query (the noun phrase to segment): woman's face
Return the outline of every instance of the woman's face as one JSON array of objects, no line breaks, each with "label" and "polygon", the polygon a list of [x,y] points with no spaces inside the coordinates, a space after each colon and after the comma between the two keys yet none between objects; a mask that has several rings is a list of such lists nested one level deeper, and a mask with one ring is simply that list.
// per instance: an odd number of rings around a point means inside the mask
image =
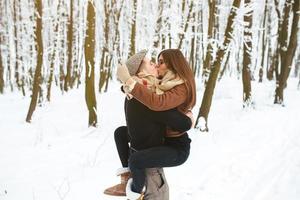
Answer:
[{"label": "woman's face", "polygon": [[149,58],[145,58],[144,57],[143,62],[141,66],[139,71],[145,71],[147,73],[152,75],[156,77],[158,76],[158,70],[156,68],[156,64],[152,62],[151,62]]},{"label": "woman's face", "polygon": [[156,67],[158,72],[158,76],[164,76],[166,73],[168,69],[166,64],[162,56],[163,55],[160,55],[158,61],[158,62]]}]

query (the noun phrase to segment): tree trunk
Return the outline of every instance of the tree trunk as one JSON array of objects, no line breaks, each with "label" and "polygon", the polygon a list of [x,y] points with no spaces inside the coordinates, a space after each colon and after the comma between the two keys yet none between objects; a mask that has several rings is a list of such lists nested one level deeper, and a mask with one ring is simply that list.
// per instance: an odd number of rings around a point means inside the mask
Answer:
[{"label": "tree trunk", "polygon": [[[2,61],[2,54],[1,50],[2,42],[2,34],[0,31],[0,93],[2,94],[4,91],[4,78],[3,80],[4,74],[3,74],[4,72],[4,67]],[[3,20],[4,16],[2,11],[3,7],[3,4],[4,3],[0,2],[0,27],[2,28],[4,24]]]},{"label": "tree trunk", "polygon": [[17,12],[18,10],[18,6],[17,4],[18,0],[14,0],[13,2],[14,14],[14,37],[15,53],[16,53],[15,58],[15,78],[16,84],[19,90],[21,86],[20,82],[19,73],[19,51],[18,40],[19,42],[18,33],[19,22],[18,19],[18,14],[21,14]]},{"label": "tree trunk", "polygon": [[151,56],[153,61],[154,60],[155,60],[158,54],[159,49],[160,35],[161,35],[160,32],[162,28],[163,16],[163,1],[165,0],[159,0],[158,7],[158,16],[156,22],[154,36],[153,45],[153,51]]},{"label": "tree trunk", "polygon": [[[244,38],[243,45],[244,43],[243,52],[244,50],[243,57],[243,70],[242,74],[243,86],[243,105],[244,107],[248,107],[252,104],[251,95],[251,68],[252,48],[252,21],[253,9],[252,9],[247,13],[245,13],[244,18],[244,22],[246,25],[244,28]],[[245,0],[245,7],[251,7],[251,0]]]},{"label": "tree trunk", "polygon": [[[4,91],[4,83],[3,74],[4,70],[2,61],[2,57],[1,48],[0,49],[0,93],[2,94]],[[0,33],[0,48],[2,44],[1,36],[2,37]],[[0,15],[1,18],[3,16],[1,15]],[[1,20],[0,23],[1,25]],[[1,6],[0,8],[2,8]]]},{"label": "tree trunk", "polygon": [[51,96],[51,89],[54,73],[55,56],[56,52],[57,40],[57,36],[58,24],[56,24],[56,27],[54,32],[55,36],[55,38],[53,44],[54,44],[53,46],[53,50],[51,56],[50,72],[48,81],[47,86],[47,95],[46,97],[48,102],[50,102]]},{"label": "tree trunk", "polygon": [[70,12],[68,28],[67,38],[68,56],[67,67],[67,71],[64,82],[64,90],[67,91],[68,91],[69,87],[71,87],[71,77],[72,61],[73,55],[72,57],[73,51],[72,52],[73,44],[72,46],[73,42],[73,0],[70,0]]},{"label": "tree trunk", "polygon": [[37,102],[40,90],[41,73],[43,58],[43,50],[42,31],[42,0],[36,0],[35,3],[35,7],[37,15],[36,18],[36,27],[35,31],[37,54],[37,65],[35,70],[33,86],[31,100],[28,112],[26,119],[26,122],[30,123],[31,121],[32,115],[36,107]]},{"label": "tree trunk", "polygon": [[131,32],[130,39],[131,37],[130,44],[130,48],[129,57],[135,54],[136,50],[136,27],[137,11],[137,0],[133,0],[133,15],[131,27]]},{"label": "tree trunk", "polygon": [[110,30],[109,26],[110,22],[110,11],[109,6],[107,2],[107,0],[104,0],[104,14],[105,18],[104,23],[104,39],[103,43],[101,59],[100,64],[100,73],[99,88],[99,92],[101,93],[105,83],[106,77],[106,68],[107,66],[105,65],[109,52],[109,38]]},{"label": "tree trunk", "polygon": [[259,72],[259,82],[261,83],[263,80],[263,75],[264,69],[263,71],[265,58],[266,44],[266,30],[267,30],[266,26],[266,22],[268,11],[268,0],[266,0],[265,3],[264,13],[263,26],[262,24],[263,29],[262,32],[263,30],[262,39],[262,54],[260,67]]},{"label": "tree trunk", "polygon": [[227,68],[229,61],[230,57],[230,53],[232,52],[229,51],[227,56],[225,57],[227,57],[224,65],[223,68],[220,73],[218,80],[219,82],[221,80]]},{"label": "tree trunk", "polygon": [[220,68],[224,55],[225,54],[229,44],[231,42],[233,30],[233,23],[235,18],[237,14],[237,10],[240,6],[241,0],[234,0],[233,3],[228,19],[227,25],[225,31],[224,40],[222,46],[219,47],[217,53],[216,58],[212,65],[211,71],[204,93],[202,100],[201,106],[197,117],[195,125],[197,126],[198,123],[200,119],[200,117],[203,119],[205,124],[201,127],[200,128],[201,131],[208,131],[207,121],[212,101],[212,99],[216,83],[216,82]]},{"label": "tree trunk", "polygon": [[85,89],[85,97],[87,106],[89,113],[89,121],[88,125],[96,127],[97,123],[97,110],[95,92],[94,81],[94,77],[95,61],[94,62],[95,53],[95,8],[92,1],[88,0],[87,17],[87,27],[85,41],[85,58],[86,74],[85,78],[86,82]]},{"label": "tree trunk", "polygon": [[[283,58],[282,56],[281,68],[279,78],[279,83],[280,84],[276,85],[274,104],[283,104],[283,99],[284,101],[283,95],[283,91],[286,86],[288,77],[291,69],[291,67],[295,53],[297,46],[297,34],[299,29],[298,27],[300,7],[299,6],[299,1],[294,1],[293,5],[293,18],[292,27],[289,44],[288,45],[287,50],[285,50],[285,48],[281,50],[281,52],[284,56]],[[283,31],[284,30],[289,30],[287,29],[282,29],[282,33]],[[289,0],[286,1],[287,4]]]},{"label": "tree trunk", "polygon": [[[122,9],[124,4],[124,0],[120,1],[120,6],[121,7],[117,8],[117,2],[115,1],[112,2],[112,7],[110,7],[106,0],[104,2],[104,13],[105,17],[104,28],[104,40],[102,50],[102,54],[100,64],[100,73],[99,88],[99,92],[106,92],[108,88],[108,84],[110,79],[111,79],[111,70],[113,58],[114,58],[112,52],[116,52],[116,57],[119,58],[121,57],[120,42],[120,33],[118,30],[120,19]],[[113,35],[112,39],[108,39],[110,34],[114,34]],[[110,26],[111,22],[112,20],[113,22],[113,27]]]},{"label": "tree trunk", "polygon": [[195,31],[196,29],[195,28],[196,12],[194,12],[193,15],[192,19],[193,23],[192,28],[192,33],[191,46],[190,57],[189,62],[194,74],[195,74],[196,67],[195,64],[195,46],[196,46],[195,44],[196,40]]},{"label": "tree trunk", "polygon": [[299,73],[300,69],[300,49],[299,47],[298,54],[298,55],[295,61],[295,66],[294,77],[297,77]]},{"label": "tree trunk", "polygon": [[278,33],[277,48],[274,57],[272,65],[272,69],[276,70],[275,71],[276,83],[276,85],[279,85],[280,74],[279,71],[279,67],[283,61],[283,60],[285,56],[288,43],[288,31],[289,17],[292,6],[291,1],[293,0],[286,0],[283,10],[283,16],[282,18],[280,12],[279,8],[279,4],[278,0],[274,0],[276,13],[277,13],[278,21]]},{"label": "tree trunk", "polygon": [[208,25],[207,42],[207,46],[205,59],[203,65],[203,76],[205,84],[206,85],[210,70],[211,63],[213,56],[213,50],[212,43],[213,35],[214,31],[213,30],[215,22],[215,16],[216,4],[215,0],[208,0],[209,10],[209,20]]},{"label": "tree trunk", "polygon": [[[178,49],[181,49],[184,38],[184,36],[187,31],[190,21],[191,17],[193,11],[194,3],[192,0],[191,3],[189,7],[188,15],[184,25],[183,33],[180,33],[179,36],[179,40]],[[186,0],[182,0],[184,1]],[[183,8],[184,10],[184,7]]]}]

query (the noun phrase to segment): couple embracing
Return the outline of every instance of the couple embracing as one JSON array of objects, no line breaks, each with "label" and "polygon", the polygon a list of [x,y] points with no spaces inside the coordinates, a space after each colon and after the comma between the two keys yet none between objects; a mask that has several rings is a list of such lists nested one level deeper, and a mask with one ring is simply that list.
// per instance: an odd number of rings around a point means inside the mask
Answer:
[{"label": "couple embracing", "polygon": [[148,51],[144,50],[134,55],[127,60],[125,64],[117,66],[117,77],[122,83],[122,90],[126,95],[124,109],[125,107],[126,126],[122,126],[117,128],[114,133],[115,141],[122,167],[116,171],[121,178],[121,183],[108,188],[104,192],[105,194],[117,196],[125,196],[130,200],[169,200],[169,192],[168,185],[163,170],[164,167],[172,167],[181,165],[187,160],[190,150],[190,144],[191,140],[188,136],[187,131],[192,127],[193,121],[191,110],[194,106],[196,101],[196,92],[194,76],[192,71],[187,61],[180,50],[176,49],[166,49],[159,53],[157,63],[152,63],[146,55]]}]

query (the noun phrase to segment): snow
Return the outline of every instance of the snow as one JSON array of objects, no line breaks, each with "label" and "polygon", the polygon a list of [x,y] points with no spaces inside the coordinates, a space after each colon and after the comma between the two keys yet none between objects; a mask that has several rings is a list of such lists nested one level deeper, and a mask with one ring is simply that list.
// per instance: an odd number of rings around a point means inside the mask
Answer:
[{"label": "snow", "polygon": [[[255,103],[254,109],[242,109],[242,85],[241,80],[228,79],[224,77],[217,86],[208,120],[209,132],[203,133],[197,130],[189,131],[192,143],[190,156],[186,163],[181,166],[172,168],[165,168],[166,174],[170,188],[170,200],[179,200],[201,199],[210,200],[298,200],[300,196],[300,136],[299,131],[300,105],[300,91],[296,89],[298,81],[290,78],[285,94],[285,107],[273,105],[275,84],[271,82],[257,83],[252,81],[252,96]],[[110,197],[103,194],[104,189],[120,180],[114,175],[120,164],[113,138],[114,129],[125,123],[123,109],[124,96],[119,90],[119,83],[111,83],[108,93],[97,95],[99,124],[97,128],[88,128],[88,114],[84,98],[84,87],[61,95],[59,91],[53,91],[52,101],[36,109],[31,124],[25,122],[30,100],[29,97],[23,97],[18,93],[6,93],[0,97],[0,200],[63,200],[87,199],[92,200],[126,199],[122,197]],[[196,116],[200,105],[203,91],[198,85],[199,91],[197,105],[193,111]]]}]

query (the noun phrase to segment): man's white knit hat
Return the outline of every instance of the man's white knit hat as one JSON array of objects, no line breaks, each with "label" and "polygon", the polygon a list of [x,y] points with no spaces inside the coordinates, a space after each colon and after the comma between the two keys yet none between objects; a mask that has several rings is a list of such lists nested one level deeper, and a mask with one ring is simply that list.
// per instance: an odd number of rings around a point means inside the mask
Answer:
[{"label": "man's white knit hat", "polygon": [[136,75],[137,71],[138,71],[141,64],[148,51],[149,50],[143,50],[139,52],[130,57],[125,63],[131,76]]}]

